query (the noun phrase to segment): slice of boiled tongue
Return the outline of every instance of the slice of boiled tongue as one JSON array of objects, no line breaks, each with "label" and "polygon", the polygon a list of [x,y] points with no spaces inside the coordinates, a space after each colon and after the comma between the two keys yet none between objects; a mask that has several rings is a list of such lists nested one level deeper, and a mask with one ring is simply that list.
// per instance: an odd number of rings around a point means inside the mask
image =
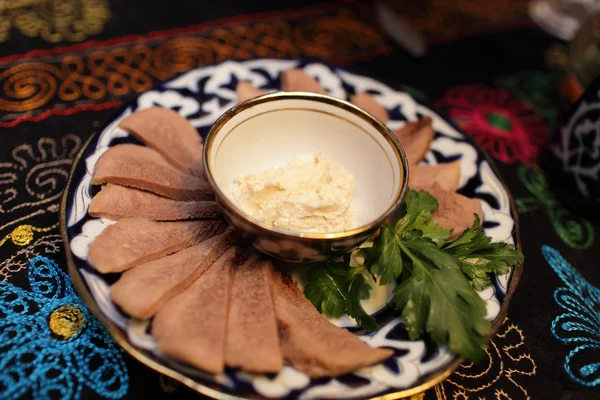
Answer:
[{"label": "slice of boiled tongue", "polygon": [[424,159],[435,136],[435,132],[432,126],[432,121],[430,117],[425,117],[415,122],[408,122],[401,128],[393,131],[393,132],[399,140],[403,147],[407,156],[408,162],[411,165],[416,165]]},{"label": "slice of boiled tongue", "polygon": [[237,103],[250,99],[267,93],[267,91],[260,89],[256,88],[254,85],[249,82],[242,81],[237,84],[236,89]]},{"label": "slice of boiled tongue", "polygon": [[143,143],[157,151],[173,166],[185,173],[204,177],[204,172],[202,156],[203,150],[202,138],[189,121],[174,110],[160,107],[152,107],[144,110],[138,110],[121,121],[118,126],[127,131]]},{"label": "slice of boiled tongue", "polygon": [[327,94],[326,90],[319,84],[317,80],[309,76],[301,69],[293,69],[281,72],[280,76],[281,82],[281,91],[290,91],[311,92],[321,94]]},{"label": "slice of boiled tongue", "polygon": [[439,207],[433,214],[432,219],[438,223],[438,225],[446,229],[454,229],[451,238],[459,236],[465,230],[471,227],[475,218],[474,214],[478,214],[482,223],[484,215],[480,200],[469,198],[454,192],[445,190],[442,186],[435,182],[432,184],[421,188],[429,193],[437,199]]},{"label": "slice of boiled tongue", "polygon": [[146,219],[136,218],[128,218],[120,220],[106,229],[91,243],[87,261],[98,271],[102,273],[122,272],[134,266],[174,253],[190,246],[208,239],[223,232],[226,228],[226,223],[220,220],[179,221],[175,222],[157,222]]},{"label": "slice of boiled tongue", "polygon": [[197,279],[184,291],[164,304],[153,319],[152,332],[161,353],[213,374],[219,374],[224,371],[225,361],[225,345],[232,270],[239,264],[237,248],[233,247],[229,250],[215,262]]},{"label": "slice of boiled tongue", "polygon": [[370,94],[366,93],[361,93],[356,95],[352,95],[350,98],[351,103],[365,110],[373,115],[385,124],[389,121],[388,111],[376,101]]},{"label": "slice of boiled tongue", "polygon": [[211,188],[207,181],[202,178],[183,173],[171,165],[156,151],[149,147],[132,144],[121,144],[111,148],[101,155],[95,167],[92,178],[92,184],[98,184],[113,183],[144,190],[172,199],[186,201],[211,199],[213,195]]},{"label": "slice of boiled tongue", "polygon": [[292,364],[295,368],[311,377],[316,378],[342,375],[382,361],[394,354],[392,350],[371,347],[349,331],[335,326],[317,311],[290,277],[279,274],[273,274],[273,290],[276,314],[278,322],[281,351],[284,359]]},{"label": "slice of boiled tongue", "polygon": [[216,202],[212,201],[178,201],[166,198],[144,191],[113,184],[108,184],[93,198],[89,208],[90,215],[97,217],[103,217],[115,220],[127,218],[144,218],[159,221],[169,221],[189,219],[218,219],[222,217],[221,211]]},{"label": "slice of boiled tongue", "polygon": [[160,308],[164,304],[172,298],[177,297],[201,275],[206,271],[209,266],[227,250],[232,246],[231,232],[227,231],[176,253],[141,264],[123,273],[119,280],[111,286],[111,296],[114,302],[128,314],[136,318],[143,319],[152,317]]},{"label": "slice of boiled tongue", "polygon": [[414,165],[410,167],[409,174],[409,186],[411,189],[418,190],[423,187],[426,187],[434,183],[438,183],[444,190],[450,191],[454,191],[458,190],[460,181],[460,161],[458,161],[433,165]]},{"label": "slice of boiled tongue", "polygon": [[271,277],[273,270],[272,262],[265,260],[261,261],[256,257],[251,257],[249,261],[235,268],[232,285],[225,352],[225,362],[227,366],[240,368],[245,371],[257,373],[277,373],[283,368],[283,360],[279,346],[279,340],[273,300]]}]

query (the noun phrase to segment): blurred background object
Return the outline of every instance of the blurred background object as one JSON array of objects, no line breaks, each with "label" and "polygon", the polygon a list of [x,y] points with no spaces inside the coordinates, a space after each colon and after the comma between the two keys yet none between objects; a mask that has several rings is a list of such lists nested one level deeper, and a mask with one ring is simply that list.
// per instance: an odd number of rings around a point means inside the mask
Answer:
[{"label": "blurred background object", "polygon": [[438,44],[482,33],[531,26],[532,22],[527,13],[530,0],[457,0],[453,1],[427,0],[416,1],[412,0],[379,0],[375,2],[378,22],[386,33],[401,46],[408,50],[412,54],[418,56],[425,54],[428,45]]},{"label": "blurred background object", "polygon": [[532,19],[543,29],[549,33],[564,40],[570,40],[575,34],[580,26],[590,14],[597,10],[600,10],[600,1],[596,0],[534,0],[530,2],[529,13]]},{"label": "blurred background object", "polygon": [[419,57],[424,56],[427,52],[427,46],[423,36],[418,32],[413,29],[389,3],[385,1],[378,1],[375,5],[375,10],[377,21],[385,33],[389,36],[399,45],[405,49],[414,56]]},{"label": "blurred background object", "polygon": [[563,204],[578,214],[590,220],[598,220],[600,216],[600,77],[596,77],[587,87],[582,96],[562,119],[558,130],[554,134],[551,144],[542,161],[541,165],[549,178],[549,184]]},{"label": "blurred background object", "polygon": [[577,101],[582,95],[585,90],[600,74],[600,11],[586,19],[569,44],[567,62],[567,71],[561,86],[561,97],[563,104],[563,109],[567,109]]},{"label": "blurred background object", "polygon": [[560,96],[562,111],[562,117],[558,129],[554,134],[551,144],[541,164],[550,178],[549,182],[563,204],[585,218],[596,220],[600,217],[600,46],[600,10],[586,18],[577,31],[568,45],[566,67],[560,88]]}]

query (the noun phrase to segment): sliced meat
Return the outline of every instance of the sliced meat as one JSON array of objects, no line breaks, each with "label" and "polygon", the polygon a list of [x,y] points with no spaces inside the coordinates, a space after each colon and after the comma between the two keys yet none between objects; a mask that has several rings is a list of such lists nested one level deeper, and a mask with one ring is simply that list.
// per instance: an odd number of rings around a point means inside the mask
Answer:
[{"label": "sliced meat", "polygon": [[168,198],[187,201],[196,200],[204,200],[212,198],[212,192],[209,184],[204,179],[183,173],[172,166],[156,151],[149,147],[130,144],[122,144],[110,148],[98,160],[92,178],[92,184],[114,183],[126,186],[149,191]]},{"label": "sliced meat", "polygon": [[435,132],[432,126],[432,121],[430,117],[423,117],[419,121],[406,123],[402,128],[393,131],[402,145],[406,153],[408,161],[410,165],[415,165],[423,160],[435,136]]},{"label": "sliced meat", "polygon": [[109,184],[93,198],[89,208],[90,215],[97,217],[103,217],[115,220],[127,218],[144,218],[159,221],[169,221],[189,219],[216,219],[221,218],[221,213],[216,201],[178,201],[158,196],[148,192],[112,184]]},{"label": "sliced meat", "polygon": [[427,117],[423,117],[416,121],[408,122],[401,128],[394,130],[394,133],[400,141],[407,138],[427,127],[432,126],[432,121],[431,117],[425,116]]},{"label": "sliced meat", "polygon": [[238,255],[235,248],[232,248],[207,269],[187,290],[165,303],[158,312],[153,320],[152,331],[159,349],[163,354],[213,374],[221,374],[224,369],[224,355],[228,306],[230,295],[231,271],[236,264]]},{"label": "sliced meat", "polygon": [[238,103],[247,100],[267,93],[267,91],[257,88],[249,82],[242,81],[238,83],[236,88],[237,100]]},{"label": "sliced meat", "polygon": [[136,265],[156,259],[178,251],[224,232],[227,224],[222,220],[174,222],[157,222],[146,219],[134,218],[121,220],[104,230],[91,244],[87,261],[97,270],[102,273],[122,272]]},{"label": "sliced meat", "polygon": [[279,346],[278,333],[271,286],[272,265],[270,261],[260,261],[252,256],[247,262],[235,269],[232,285],[225,351],[225,364],[230,367],[239,367],[245,371],[259,373],[277,373],[283,368],[283,360]]},{"label": "sliced meat", "polygon": [[[113,302],[122,308],[124,312],[136,318],[145,319],[152,317],[161,306],[187,288],[219,257],[232,246],[231,233],[228,231],[220,235],[216,236],[168,256],[157,259],[137,266],[123,273],[119,280],[111,288],[111,295]],[[176,326],[180,327],[186,324],[181,324]]]},{"label": "sliced meat", "polygon": [[280,74],[281,84],[281,91],[295,91],[310,92],[322,94],[327,94],[326,90],[320,86],[320,84],[313,78],[309,76],[301,69],[293,69],[284,71]]},{"label": "sliced meat", "polygon": [[460,178],[460,161],[455,161],[450,163],[445,163],[434,165],[415,165],[410,167],[409,174],[409,188],[416,190],[428,186],[436,182],[445,190],[454,192],[459,188]]},{"label": "sliced meat", "polygon": [[480,200],[468,198],[457,193],[445,190],[442,186],[437,183],[421,188],[437,198],[439,205],[438,209],[433,215],[433,220],[437,222],[439,226],[448,229],[453,229],[452,238],[460,235],[466,229],[472,226],[474,219],[474,214],[478,214],[482,222],[484,216]]},{"label": "sliced meat", "polygon": [[278,320],[280,344],[283,357],[297,369],[314,378],[342,375],[360,368],[380,362],[393,355],[394,351],[386,349],[372,348],[347,330],[334,326],[314,308],[290,277],[277,274],[273,274],[273,290],[276,314]]},{"label": "sliced meat", "polygon": [[354,95],[350,97],[350,101],[355,105],[365,110],[373,115],[385,124],[389,121],[389,116],[387,110],[376,101],[370,94],[366,93],[359,93],[361,94]]},{"label": "sliced meat", "polygon": [[188,120],[175,111],[170,109],[159,107],[153,107],[148,109],[137,111],[132,114],[119,123],[120,127],[129,132],[139,140],[159,153],[173,166],[185,173],[200,176],[204,176],[204,171],[202,157],[203,151],[202,138]]}]

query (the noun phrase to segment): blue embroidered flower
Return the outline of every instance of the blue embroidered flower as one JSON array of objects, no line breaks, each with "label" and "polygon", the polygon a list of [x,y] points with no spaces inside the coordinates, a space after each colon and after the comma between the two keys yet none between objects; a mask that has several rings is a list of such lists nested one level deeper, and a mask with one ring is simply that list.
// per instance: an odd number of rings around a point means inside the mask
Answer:
[{"label": "blue embroidered flower", "polygon": [[75,293],[69,279],[51,259],[39,256],[30,260],[28,275],[31,291],[27,291],[8,283],[0,282],[0,399],[17,399],[30,390],[34,399],[78,398],[84,385],[92,389],[100,395],[112,399],[121,398],[128,391],[129,381],[126,365],[123,360],[121,350],[116,348],[111,339],[97,320],[91,314]]},{"label": "blue embroidered flower", "polygon": [[594,358],[600,349],[600,290],[587,282],[556,250],[544,244],[542,252],[548,263],[567,286],[556,289],[554,296],[556,302],[565,312],[553,320],[552,327],[552,333],[560,341],[567,344],[572,343],[577,345],[566,357],[564,367],[569,376],[579,384],[592,387],[600,384],[600,361]]}]

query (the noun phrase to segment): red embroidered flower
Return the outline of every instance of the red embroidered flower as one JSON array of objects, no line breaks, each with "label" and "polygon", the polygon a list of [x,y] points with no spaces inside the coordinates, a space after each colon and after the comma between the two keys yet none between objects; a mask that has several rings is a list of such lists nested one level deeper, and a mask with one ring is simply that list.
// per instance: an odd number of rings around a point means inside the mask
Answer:
[{"label": "red embroidered flower", "polygon": [[526,104],[522,102],[506,89],[498,89],[483,85],[472,86],[456,86],[446,91],[444,98],[439,101],[438,106],[445,107],[450,117],[459,127],[472,136],[479,144],[496,158],[505,163],[513,163],[519,161],[526,164],[536,164],[546,142],[549,138],[549,132],[543,120]]}]

